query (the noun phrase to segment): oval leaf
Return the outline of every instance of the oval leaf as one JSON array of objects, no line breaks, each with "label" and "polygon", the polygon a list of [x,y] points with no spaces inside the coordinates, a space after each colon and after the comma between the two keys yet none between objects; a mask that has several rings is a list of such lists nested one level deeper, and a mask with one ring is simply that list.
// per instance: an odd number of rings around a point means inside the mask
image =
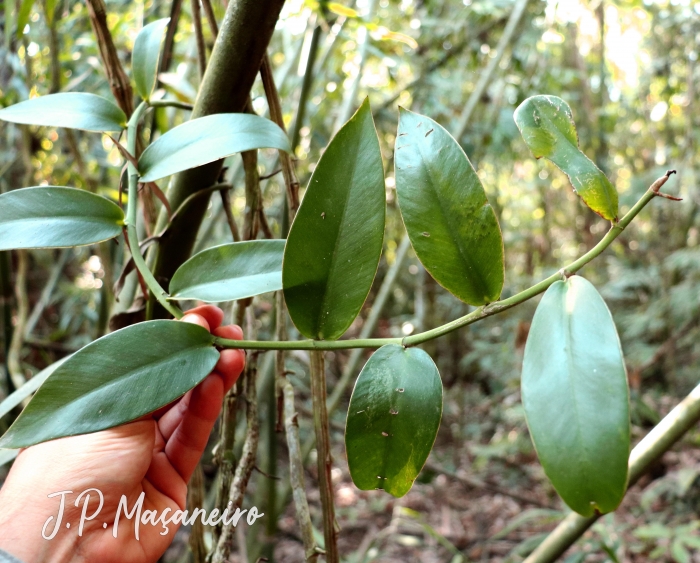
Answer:
[{"label": "oval leaf", "polygon": [[121,233],[125,215],[119,206],[105,198],[80,189],[50,186],[41,186],[14,190],[0,195],[0,250],[27,248],[44,248],[67,247],[92,244],[116,237]]},{"label": "oval leaf", "polygon": [[401,213],[413,247],[419,259],[436,281],[461,300],[472,305],[482,305],[499,299],[504,282],[504,257],[502,236],[495,213],[489,203],[482,185],[466,155],[454,138],[441,126],[430,118],[400,108],[399,126],[395,153],[397,197]]},{"label": "oval leaf", "polygon": [[436,438],[442,414],[442,383],[436,366],[428,354],[417,348],[406,349],[398,345],[387,345],[375,352],[364,367],[355,385],[348,410],[345,439],[349,468],[354,483],[361,490],[382,489],[396,497],[401,497],[409,491],[427,459]]},{"label": "oval leaf", "polygon": [[149,99],[155,87],[162,42],[165,36],[165,30],[171,18],[164,18],[155,21],[143,27],[137,36],[134,45],[132,57],[132,72],[137,92],[145,100]]},{"label": "oval leaf", "polygon": [[156,410],[183,395],[203,380],[212,370],[219,358],[219,352],[214,348],[212,335],[201,327],[188,323],[165,320],[156,320],[133,325],[100,338],[77,352],[58,368],[39,389],[19,417],[0,440],[0,448],[25,447],[56,438],[94,432],[127,423]]},{"label": "oval leaf", "polygon": [[203,251],[195,255],[185,262],[174,274],[170,284],[171,297],[175,299],[195,299],[211,303],[236,300],[282,289],[282,265],[285,240],[255,240],[221,245]]},{"label": "oval leaf", "polygon": [[191,120],[169,131],[160,137],[145,150],[139,160],[139,171],[142,182],[154,181],[181,171],[219,160],[236,153],[261,148],[272,148],[290,152],[289,140],[283,130],[273,122],[257,115],[228,113],[211,115]]},{"label": "oval leaf", "polygon": [[558,493],[570,508],[584,516],[592,516],[596,510],[602,513],[610,512],[620,504],[626,490],[630,446],[629,396],[626,373],[618,335],[609,310],[593,285],[581,277],[574,276],[566,281],[555,282],[544,295],[534,316],[524,353],[522,377],[522,398],[530,432],[542,466]]},{"label": "oval leaf", "polygon": [[333,138],[316,166],[290,231],[284,255],[283,272],[284,295],[291,318],[301,333],[309,338],[332,340],[340,337],[357,316],[368,294],[375,276],[382,249],[385,219],[385,192],[382,159],[369,103],[366,99],[361,107]]},{"label": "oval leaf", "polygon": [[618,212],[618,195],[614,187],[604,174],[578,147],[578,139],[571,109],[565,101],[555,96],[538,95],[528,98],[515,110],[514,119],[527,145],[537,159],[544,157],[550,160],[567,175],[575,191],[591,209],[604,218],[613,221],[617,220]]},{"label": "oval leaf", "polygon": [[125,128],[127,118],[123,111],[116,105],[110,101],[94,94],[84,93],[59,93],[39,97],[18,103],[0,110],[0,119],[9,122],[42,126],[61,127],[99,132],[119,131]]}]

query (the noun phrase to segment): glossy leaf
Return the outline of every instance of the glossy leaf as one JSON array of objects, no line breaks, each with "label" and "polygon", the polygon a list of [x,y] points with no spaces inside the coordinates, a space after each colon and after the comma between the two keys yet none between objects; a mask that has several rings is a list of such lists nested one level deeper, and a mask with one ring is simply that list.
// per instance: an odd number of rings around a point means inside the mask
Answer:
[{"label": "glossy leaf", "polygon": [[332,340],[340,337],[357,316],[368,294],[375,276],[382,249],[385,219],[385,192],[382,159],[369,103],[366,99],[360,108],[331,141],[314,170],[299,210],[290,231],[284,257],[283,272],[284,295],[291,318],[301,333],[309,338]]},{"label": "glossy leaf", "polygon": [[108,199],[80,189],[50,186],[42,186],[14,190],[0,195],[0,250],[27,248],[48,248],[87,245],[113,238],[121,234],[124,221],[124,214],[120,207]]},{"label": "glossy leaf", "polygon": [[221,245],[203,251],[190,258],[175,272],[170,284],[170,295],[176,299],[196,299],[207,302],[219,302],[236,300],[282,289],[282,265],[285,240],[255,240]]},{"label": "glossy leaf", "polygon": [[136,419],[174,401],[203,380],[210,372],[218,360],[219,353],[213,346],[213,337],[202,327],[188,323],[165,320],[156,320],[133,325],[100,338],[77,352],[54,372],[39,389],[21,414],[0,441],[0,448],[19,448],[61,437],[89,433],[113,427]]},{"label": "glossy leaf", "polygon": [[96,95],[87,93],[59,93],[34,98],[18,103],[0,110],[0,120],[16,123],[55,127],[60,127],[99,132],[119,131],[125,128],[127,118],[123,111],[111,101]]},{"label": "glossy leaf", "polygon": [[400,108],[399,126],[395,154],[397,195],[402,217],[415,252],[426,269],[442,286],[463,301],[472,305],[482,305],[499,299],[504,282],[504,258],[502,237],[496,216],[488,201],[482,185],[466,155],[454,138],[441,126],[430,118]]},{"label": "glossy leaf", "polygon": [[211,115],[191,120],[169,131],[160,137],[145,150],[139,160],[139,170],[142,182],[154,181],[181,171],[219,160],[236,153],[261,148],[271,148],[287,151],[291,150],[287,136],[281,128],[271,121],[256,115],[228,113]]},{"label": "glossy leaf", "polygon": [[383,489],[397,498],[409,491],[427,459],[436,438],[442,414],[442,383],[436,366],[427,353],[417,348],[404,348],[398,345],[386,345],[372,355],[360,374],[353,391],[348,409],[345,440],[350,473],[355,485],[362,490]]},{"label": "glossy leaf", "polygon": [[565,101],[555,96],[538,95],[526,99],[515,111],[514,118],[524,140],[537,159],[544,157],[550,160],[567,174],[576,192],[591,209],[606,219],[613,221],[618,217],[618,195],[614,187],[604,174],[578,147],[578,139],[571,109]]},{"label": "glossy leaf", "polygon": [[157,74],[161,51],[161,47],[170,18],[164,18],[155,21],[143,27],[135,39],[132,57],[132,74],[138,94],[145,100],[149,99],[155,87]]},{"label": "glossy leaf", "polygon": [[522,399],[532,439],[545,472],[566,504],[581,515],[590,516],[597,510],[602,513],[610,512],[620,504],[627,486],[630,445],[629,397],[626,373],[618,336],[611,314],[593,285],[581,277],[574,276],[565,281],[555,282],[544,295],[534,316],[524,353],[522,377]]}]

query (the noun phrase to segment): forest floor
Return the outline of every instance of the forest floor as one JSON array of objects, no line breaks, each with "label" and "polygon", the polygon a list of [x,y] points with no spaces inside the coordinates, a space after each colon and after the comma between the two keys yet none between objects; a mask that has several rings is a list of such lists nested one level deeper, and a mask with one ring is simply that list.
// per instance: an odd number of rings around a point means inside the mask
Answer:
[{"label": "forest floor", "polygon": [[[496,562],[517,563],[566,513],[566,508],[547,481],[530,443],[520,410],[517,391],[493,401],[472,392],[461,406],[447,400],[441,431],[426,467],[411,491],[404,498],[396,499],[382,491],[360,491],[352,484],[342,447],[335,449],[334,474],[338,520],[340,524],[340,549],[347,563],[375,562],[390,563]],[[601,519],[561,560],[568,563],[593,562],[645,563],[650,562],[700,563],[700,428],[696,428],[630,490],[619,510]],[[274,560],[278,563],[298,563],[304,559],[292,505],[280,520]],[[320,505],[313,471],[307,477],[308,496],[313,515],[319,517]],[[643,398],[661,415],[665,415],[678,401],[672,398],[655,399],[651,395]],[[633,426],[635,444],[647,431]],[[342,444],[339,424],[336,437],[335,444]],[[450,397],[458,395],[452,388]]]}]

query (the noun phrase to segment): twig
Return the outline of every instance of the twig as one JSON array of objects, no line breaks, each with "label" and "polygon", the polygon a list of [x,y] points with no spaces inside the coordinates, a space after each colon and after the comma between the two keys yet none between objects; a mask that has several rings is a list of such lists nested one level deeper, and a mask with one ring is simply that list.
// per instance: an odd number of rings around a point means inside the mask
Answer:
[{"label": "twig", "polygon": [[326,559],[327,563],[339,563],[340,559],[338,550],[333,488],[331,476],[332,462],[329,431],[329,423],[326,400],[327,401],[326,382],[323,351],[315,350],[310,353],[310,373],[315,435],[316,434],[318,470],[318,482],[322,506]]},{"label": "twig", "polygon": [[516,29],[521,20],[527,6],[529,0],[517,0],[508,21],[495,50],[495,56],[489,58],[488,65],[482,73],[463,110],[454,137],[459,142],[465,132],[473,112],[484,93],[495,71],[503,56],[506,49],[513,38]]},{"label": "twig", "polygon": [[15,284],[15,294],[17,305],[17,309],[16,322],[8,353],[7,363],[10,377],[15,388],[18,389],[26,382],[21,366],[21,352],[24,341],[25,328],[29,307],[26,282],[27,282],[28,259],[27,250],[16,250],[17,262],[17,268]]},{"label": "twig", "polygon": [[192,19],[195,32],[198,60],[198,66],[201,80],[203,78],[206,68],[206,48],[204,40],[203,33],[199,0],[191,0]]},{"label": "twig", "polygon": [[286,380],[283,385],[284,403],[284,419],[290,463],[290,480],[296,511],[297,518],[300,528],[305,551],[306,561],[315,563],[318,558],[318,547],[315,541],[308,503],[306,496],[304,478],[304,467],[299,437],[297,415],[294,404],[295,400],[293,386]]},{"label": "twig", "polygon": [[[230,488],[228,505],[230,513],[241,507],[243,502],[248,482],[255,464],[259,434],[259,425],[257,407],[256,380],[257,373],[256,356],[250,356],[248,360],[244,374],[247,430],[240,461],[238,465]],[[213,563],[225,563],[230,556],[235,528],[230,524],[224,524],[213,555]]]},{"label": "twig", "polygon": [[61,251],[57,260],[53,267],[49,277],[39,299],[36,303],[27,321],[25,329],[25,338],[31,335],[35,328],[45,309],[48,305],[52,294],[61,275],[72,253],[72,249],[66,248]]},{"label": "twig", "polygon": [[29,311],[29,299],[27,296],[27,270],[29,261],[26,250],[17,250],[17,275],[15,279],[15,298],[17,301],[17,319],[7,355],[7,369],[9,370],[13,385],[18,389],[26,382],[22,369],[21,357],[22,353],[22,346],[24,343],[24,328],[27,322],[27,314]]},{"label": "twig", "polygon": [[[227,190],[220,190],[222,204],[229,228],[234,242],[239,242],[241,239],[240,233],[232,211],[232,204],[230,194],[230,190],[226,189]],[[201,191],[192,195],[202,193]]]},{"label": "twig", "polygon": [[[689,430],[700,420],[700,384],[695,389],[650,431],[631,452],[629,463],[629,488],[667,451]],[[570,513],[531,554],[523,563],[552,563],[582,536],[588,528],[592,526],[600,516],[586,518],[574,513]]]},{"label": "twig", "polygon": [[245,172],[245,189],[246,205],[242,235],[244,240],[254,240],[257,236],[260,226],[260,221],[259,210],[261,203],[261,196],[259,180],[257,149],[241,153]]},{"label": "twig", "polygon": [[95,34],[104,68],[113,94],[120,108],[121,108],[129,118],[134,111],[132,87],[119,59],[111,34],[107,25],[106,7],[103,0],[87,0],[87,5],[92,27]]},{"label": "twig", "polygon": [[682,201],[682,199],[659,191],[662,186],[667,182],[671,175],[676,174],[676,170],[668,170],[664,176],[658,179],[654,182],[650,188],[656,195],[670,200],[677,201]]},{"label": "twig", "polygon": [[218,26],[214,12],[210,0],[202,0],[202,6],[204,10],[209,26],[213,36],[216,37],[218,34]]},{"label": "twig", "polygon": [[[370,41],[369,29],[365,26],[361,26],[357,32],[358,36],[356,40],[359,44],[358,50],[360,59],[350,88],[346,90],[341,107],[336,117],[333,131],[336,133],[351,116],[355,108],[355,102],[357,98],[362,77],[369,53]],[[371,20],[375,12],[376,0],[369,0],[365,17],[367,21]]]},{"label": "twig", "polygon": [[159,67],[159,72],[167,72],[171,64],[174,42],[174,38],[177,31],[179,21],[181,13],[182,4],[183,0],[173,0],[171,4],[170,19],[163,44],[162,52]]},{"label": "twig", "polygon": [[322,28],[318,22],[312,33],[309,49],[309,53],[307,58],[301,90],[295,120],[292,129],[291,139],[292,153],[294,152],[300,141],[300,130],[303,125],[306,111],[307,102],[313,82],[314,68],[314,64],[317,56]]},{"label": "twig", "polygon": [[[188,485],[187,498],[187,507],[192,513],[198,508],[204,508],[204,476],[200,462],[196,467]],[[192,525],[188,541],[193,558],[193,563],[205,563],[207,555],[204,538],[204,527],[201,518],[197,518]]]},{"label": "twig", "polygon": [[[275,122],[283,131],[286,131],[284,123],[282,109],[278,91],[274,81],[269,57],[266,52],[264,57],[260,72],[269,107],[271,120]],[[279,160],[281,165],[284,178],[287,196],[289,219],[290,224],[294,217],[299,206],[299,183],[295,172],[291,155],[284,151],[279,151]]]}]

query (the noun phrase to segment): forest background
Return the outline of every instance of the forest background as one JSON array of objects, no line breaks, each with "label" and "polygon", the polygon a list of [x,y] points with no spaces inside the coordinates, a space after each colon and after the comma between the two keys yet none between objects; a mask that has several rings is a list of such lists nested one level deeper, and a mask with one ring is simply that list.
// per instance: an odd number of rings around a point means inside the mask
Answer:
[{"label": "forest background", "polygon": [[[666,189],[684,200],[674,205],[650,204],[605,254],[580,272],[597,285],[611,310],[621,338],[631,386],[632,435],[635,443],[697,384],[700,349],[700,195],[697,184],[700,4],[685,0],[651,2],[591,0],[360,0],[320,5],[313,0],[287,0],[267,51],[293,146],[296,172],[303,190],[323,147],[363,100],[369,95],[384,156],[388,210],[383,257],[372,294],[347,335],[403,336],[433,327],[470,312],[429,277],[405,240],[395,197],[393,150],[399,106],[431,116],[456,137],[476,168],[503,229],[506,258],[506,297],[526,288],[592,248],[609,226],[576,198],[565,175],[549,162],[533,160],[513,121],[513,110],[530,94],[553,94],[567,100],[573,111],[582,150],[607,174],[619,192],[623,214],[668,167],[679,171]],[[518,388],[523,348],[537,299],[424,346],[438,364],[445,388],[445,408],[436,446],[414,489],[400,500],[379,491],[360,492],[349,479],[343,445],[344,411],[355,378],[368,352],[328,352],[328,388],[340,401],[331,418],[341,551],[348,561],[520,561],[566,512],[538,464],[525,422]],[[109,241],[89,248],[0,252],[0,399],[48,365],[113,329],[143,319],[135,273],[120,277],[124,247]],[[700,534],[700,433],[696,427],[631,490],[620,510],[601,519],[567,555],[566,562],[700,562],[700,551],[684,539]],[[114,81],[90,20],[100,2],[25,1],[3,4],[0,55],[0,106],[54,92],[84,91],[111,97]],[[39,184],[79,186],[116,200],[123,158],[107,136],[2,123],[0,127],[0,192]],[[274,354],[257,354],[260,442],[245,506],[256,505],[267,517],[238,536],[237,561],[300,561],[304,554],[285,483],[288,478],[286,443],[275,427]],[[163,95],[192,104],[225,6],[223,0],[204,2],[106,1],[106,23],[116,47],[114,54],[128,73],[134,38],[144,24],[180,12],[162,63],[159,86]],[[252,165],[261,180],[264,221],[251,221],[244,161],[238,154],[227,161],[232,218],[244,235],[252,229],[279,237],[285,232],[284,186],[275,151],[262,150]],[[288,354],[288,375],[296,390],[302,441],[312,434],[307,353]],[[211,198],[194,250],[230,241],[233,234],[220,198]],[[274,299],[256,297],[243,323],[250,338],[274,339]],[[154,135],[188,119],[188,111],[170,108],[157,111],[145,135]],[[202,482],[192,489],[210,503],[217,469],[209,452],[202,463]],[[150,235],[160,202],[149,193],[143,195],[142,238]],[[163,561],[189,561],[189,530],[182,530]],[[313,461],[307,464],[308,497],[315,523],[320,511]],[[267,116],[268,102],[259,78],[251,91],[252,111]],[[3,432],[18,412],[0,419]],[[111,289],[119,279],[121,294],[115,301]],[[224,304],[228,319],[235,320],[234,306]],[[241,446],[245,429],[242,423],[236,443]]]}]

